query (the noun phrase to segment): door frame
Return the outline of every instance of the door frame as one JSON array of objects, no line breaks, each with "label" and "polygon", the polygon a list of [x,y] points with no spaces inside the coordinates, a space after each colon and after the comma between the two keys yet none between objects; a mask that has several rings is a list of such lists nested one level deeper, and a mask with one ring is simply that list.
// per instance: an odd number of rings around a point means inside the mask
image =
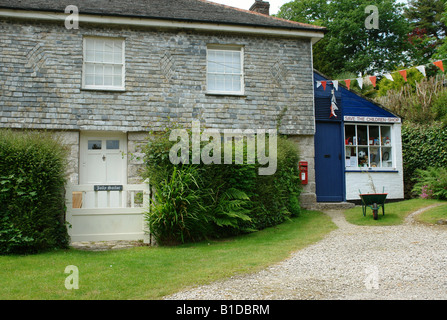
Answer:
[{"label": "door frame", "polygon": [[96,139],[101,140],[107,138],[116,138],[120,140],[120,152],[123,152],[125,155],[123,160],[122,171],[122,185],[127,184],[127,169],[128,165],[127,154],[127,133],[116,131],[80,131],[80,139],[79,162],[79,185],[87,184],[85,178],[86,170],[83,169],[83,163],[87,161],[85,151],[87,150],[88,140]]},{"label": "door frame", "polygon": [[[344,138],[344,125],[343,121],[325,120],[316,120],[316,126],[315,130],[317,131],[317,125],[325,123],[331,123],[339,125],[340,135],[340,140],[338,144],[338,148],[341,155],[340,165],[341,187],[341,202],[346,201],[346,185],[345,168],[344,161],[345,157]],[[339,202],[337,201],[325,201],[319,200],[317,181],[318,172],[317,163],[317,153],[316,155],[317,150],[316,145],[315,147],[315,174],[316,192],[317,202]],[[319,143],[315,138],[314,145],[315,144]],[[315,137],[317,137],[316,132],[315,133]],[[321,194],[320,197],[321,199]]]}]

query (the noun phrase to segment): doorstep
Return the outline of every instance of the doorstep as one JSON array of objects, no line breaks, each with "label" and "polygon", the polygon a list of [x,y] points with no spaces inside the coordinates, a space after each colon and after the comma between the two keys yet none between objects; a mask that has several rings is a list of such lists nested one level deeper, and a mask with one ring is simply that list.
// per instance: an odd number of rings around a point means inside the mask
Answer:
[{"label": "doorstep", "polygon": [[89,251],[100,251],[117,250],[131,248],[141,246],[148,246],[142,240],[138,241],[131,241],[118,240],[114,241],[89,241],[73,242],[69,245],[75,249]]},{"label": "doorstep", "polygon": [[325,210],[345,210],[356,207],[354,203],[346,202],[321,202],[319,203],[315,203],[313,207],[312,206],[312,210],[324,211]]}]

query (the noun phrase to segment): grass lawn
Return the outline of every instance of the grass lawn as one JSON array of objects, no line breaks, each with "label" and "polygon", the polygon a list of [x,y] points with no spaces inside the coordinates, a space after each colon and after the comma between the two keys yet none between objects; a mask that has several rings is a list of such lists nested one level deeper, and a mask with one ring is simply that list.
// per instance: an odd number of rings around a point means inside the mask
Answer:
[{"label": "grass lawn", "polygon": [[416,217],[416,221],[417,220],[424,223],[431,224],[436,224],[437,221],[443,219],[447,219],[447,202],[445,202],[445,204],[439,206],[425,211]]},{"label": "grass lawn", "polygon": [[445,201],[422,199],[412,199],[399,202],[385,203],[385,215],[382,215],[382,208],[379,209],[379,217],[377,221],[373,219],[371,208],[367,207],[366,216],[363,216],[361,205],[345,211],[346,220],[351,223],[357,225],[376,226],[397,225],[402,224],[406,216],[419,209],[438,203],[445,203]]},{"label": "grass lawn", "polygon": [[[97,252],[90,252],[71,249],[26,256],[0,256],[0,299],[68,299],[157,299],[176,292],[187,287],[207,283],[237,274],[254,272],[287,258],[291,252],[296,251],[320,240],[328,233],[336,228],[328,216],[316,211],[306,211],[300,216],[273,228],[234,238],[218,241],[212,241],[173,247],[139,247],[117,251]],[[64,284],[67,276],[64,272],[67,265],[76,265],[79,270],[79,290],[67,290]]]}]

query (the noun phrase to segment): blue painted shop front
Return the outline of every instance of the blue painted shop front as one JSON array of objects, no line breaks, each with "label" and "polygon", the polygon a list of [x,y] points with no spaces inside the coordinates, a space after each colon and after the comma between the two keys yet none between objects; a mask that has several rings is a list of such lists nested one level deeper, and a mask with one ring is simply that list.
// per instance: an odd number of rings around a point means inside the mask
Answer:
[{"label": "blue painted shop front", "polygon": [[[316,127],[315,140],[315,175],[317,202],[340,202],[348,200],[356,200],[357,190],[350,190],[354,188],[361,188],[366,189],[362,180],[367,180],[375,182],[383,187],[388,179],[393,179],[397,182],[392,185],[403,189],[401,162],[400,135],[400,118],[369,100],[351,91],[340,84],[336,90],[331,80],[315,70],[314,76],[315,114]],[[391,161],[385,161],[385,156],[391,152],[394,156],[394,161],[388,166]],[[320,85],[322,81],[327,81],[326,86]],[[397,192],[395,198],[400,198],[400,192]],[[391,131],[394,139],[389,138]],[[363,140],[363,130],[366,134]],[[394,141],[392,147],[389,141]],[[365,172],[370,176],[366,178]],[[387,142],[391,146],[385,146]]]}]

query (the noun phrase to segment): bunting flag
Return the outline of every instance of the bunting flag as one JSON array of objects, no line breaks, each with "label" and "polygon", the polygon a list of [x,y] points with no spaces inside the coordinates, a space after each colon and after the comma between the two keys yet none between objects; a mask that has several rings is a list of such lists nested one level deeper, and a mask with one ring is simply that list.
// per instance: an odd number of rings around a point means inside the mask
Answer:
[{"label": "bunting flag", "polygon": [[349,79],[345,79],[347,80],[344,80],[348,89],[349,90],[350,90],[350,86],[351,80]]},{"label": "bunting flag", "polygon": [[438,60],[440,61],[436,61],[432,63],[437,66],[439,68],[444,72],[444,69],[442,60]]},{"label": "bunting flag", "polygon": [[426,76],[425,66],[423,65],[419,66],[417,66],[416,69],[422,73],[425,78]]},{"label": "bunting flag", "polygon": [[333,80],[332,83],[335,89],[338,91],[338,80]]},{"label": "bunting flag", "polygon": [[441,60],[435,61],[425,65],[421,65],[404,69],[390,73],[385,73],[380,75],[372,76],[360,77],[353,79],[336,80],[322,81],[317,81],[317,88],[323,85],[323,89],[326,90],[327,84],[332,84],[335,90],[339,91],[339,82],[344,81],[348,90],[350,90],[351,82],[353,80],[357,80],[357,83],[361,90],[362,88],[363,90],[364,78],[369,78],[373,86],[376,87],[377,81],[377,77],[382,76],[391,81],[395,81],[391,73],[398,73],[404,78],[405,82],[407,82],[407,70],[415,68],[420,72],[426,77],[426,67],[432,65],[432,64],[439,68],[443,73],[444,71],[443,61],[447,60],[447,59]]},{"label": "bunting flag", "polygon": [[406,83],[407,81],[407,71],[405,70],[400,70],[399,72],[402,76],[404,79]]},{"label": "bunting flag", "polygon": [[363,88],[363,78],[358,78],[356,79],[358,83],[358,84],[361,89]]}]

